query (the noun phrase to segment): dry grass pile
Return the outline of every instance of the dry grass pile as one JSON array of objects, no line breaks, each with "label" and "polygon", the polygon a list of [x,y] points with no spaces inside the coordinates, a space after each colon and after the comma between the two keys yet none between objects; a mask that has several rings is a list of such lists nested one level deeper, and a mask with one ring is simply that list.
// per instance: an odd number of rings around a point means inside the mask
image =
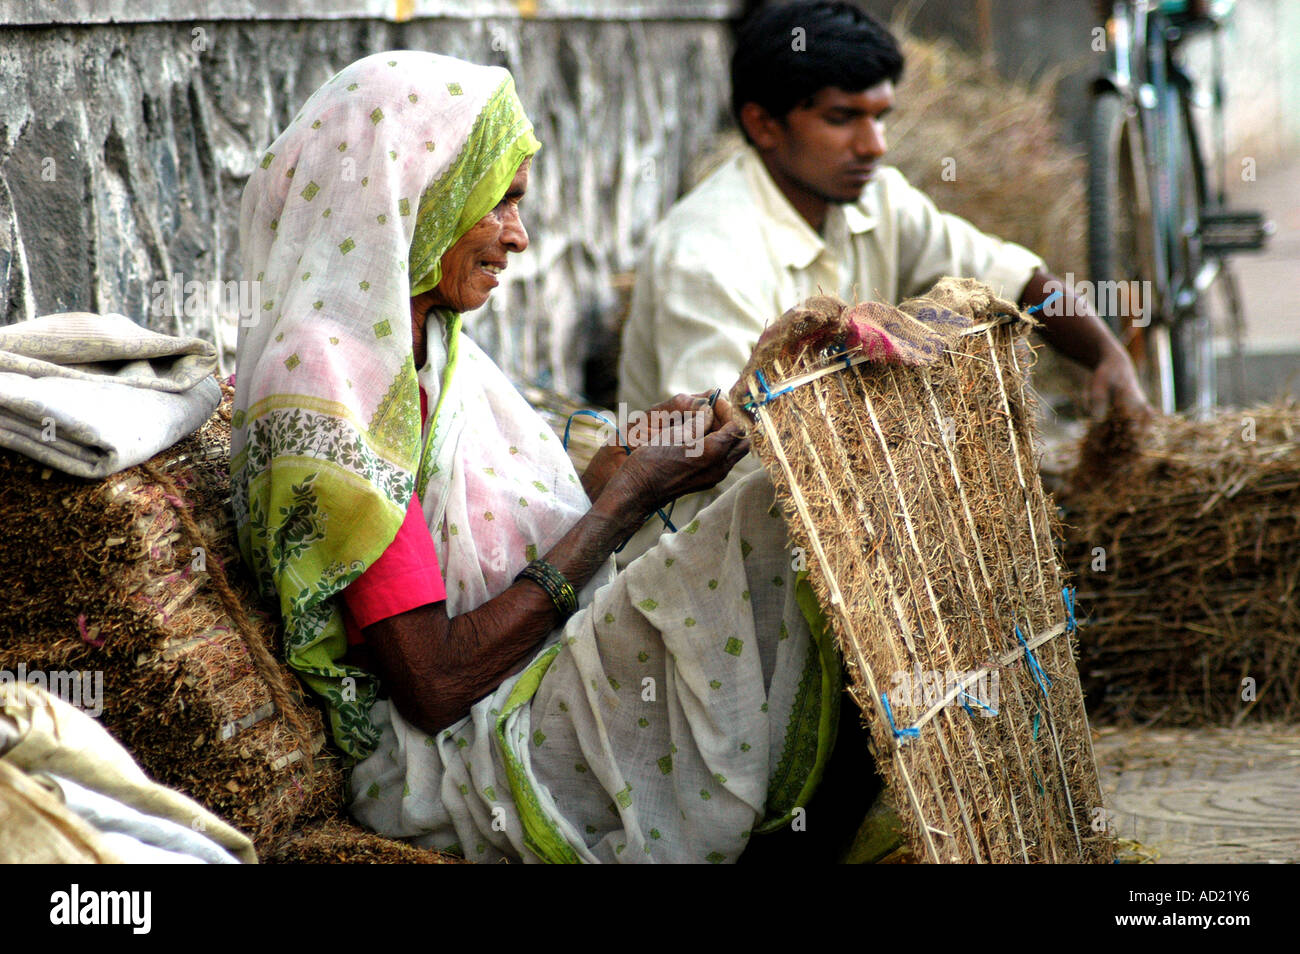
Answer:
[{"label": "dry grass pile", "polygon": [[1058,499],[1065,512],[1067,565],[1079,575],[1078,611],[1089,615],[1079,663],[1094,716],[1111,722],[1137,721],[1189,726],[1300,719],[1300,612],[1296,602],[1300,577],[1300,406],[1291,403],[1223,413],[1206,423],[1167,416],[1144,425],[1114,416],[1096,424],[1082,442],[1078,467]]},{"label": "dry grass pile", "polygon": [[898,106],[888,119],[888,161],[898,167],[915,186],[930,196],[941,209],[964,217],[984,231],[1036,251],[1055,272],[1073,271],[1082,278],[1086,268],[1085,159],[1079,151],[1065,147],[1059,140],[1059,124],[1053,112],[1053,76],[1032,84],[1008,81],[978,57],[946,41],[930,42],[900,33],[907,65],[896,95]]},{"label": "dry grass pile", "polygon": [[69,477],[16,454],[0,453],[0,585],[7,596],[0,608],[0,670],[102,672],[102,722],[155,780],[184,792],[253,838],[260,851],[300,822],[336,810],[342,789],[338,761],[326,752],[320,714],[304,704],[292,675],[275,658],[279,632],[268,613],[257,609],[256,589],[240,561],[228,500],[231,389],[227,388],[221,408],[198,432],[144,464],[95,483]]},{"label": "dry grass pile", "polygon": [[1031,323],[978,282],[946,279],[927,295],[894,308],[877,302],[852,306],[820,296],[789,312],[765,332],[731,397],[753,408],[753,444],[773,479],[795,544],[807,555],[810,581],[849,668],[852,694],[865,715],[881,770],[896,800],[910,846],[918,859],[933,862],[1109,862],[1114,850],[1108,837],[1091,830],[1092,814],[1102,803],[1072,645],[1072,619],[1052,541],[1056,529],[1035,469],[1033,406],[1018,342]]},{"label": "dry grass pile", "polygon": [[263,860],[267,864],[446,864],[465,863],[463,859],[437,851],[424,849],[366,832],[351,822],[341,819],[331,819],[295,832],[278,843]]}]

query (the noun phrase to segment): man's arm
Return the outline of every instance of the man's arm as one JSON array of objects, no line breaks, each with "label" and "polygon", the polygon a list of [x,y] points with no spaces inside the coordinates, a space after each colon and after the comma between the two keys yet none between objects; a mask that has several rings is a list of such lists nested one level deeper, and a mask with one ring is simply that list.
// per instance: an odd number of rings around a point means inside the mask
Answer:
[{"label": "man's arm", "polygon": [[[1052,349],[1092,371],[1086,399],[1090,410],[1097,414],[1113,404],[1124,405],[1131,413],[1141,416],[1153,413],[1144,395],[1129,355],[1104,322],[1096,315],[1086,297],[1054,275],[1042,269],[1036,269],[1021,293],[1019,303],[1024,309],[1041,304],[1056,290],[1061,290],[1064,298],[1035,314],[1042,323],[1039,332]],[[1062,304],[1067,299],[1072,302],[1072,308]]]},{"label": "man's arm", "polygon": [[975,277],[991,285],[996,293],[1009,297],[1019,289],[1018,303],[1027,308],[1043,302],[1050,295],[1049,282],[1075,300],[1074,308],[1050,307],[1035,315],[1044,323],[1040,331],[1051,348],[1093,372],[1085,399],[1091,411],[1099,414],[1112,402],[1122,403],[1140,416],[1151,413],[1127,352],[1088,304],[1070,287],[1047,271],[1041,259],[1023,247],[986,234],[961,217],[940,211],[929,198],[896,173],[888,181],[890,206],[895,209],[899,230],[899,297],[923,293],[943,275]]}]

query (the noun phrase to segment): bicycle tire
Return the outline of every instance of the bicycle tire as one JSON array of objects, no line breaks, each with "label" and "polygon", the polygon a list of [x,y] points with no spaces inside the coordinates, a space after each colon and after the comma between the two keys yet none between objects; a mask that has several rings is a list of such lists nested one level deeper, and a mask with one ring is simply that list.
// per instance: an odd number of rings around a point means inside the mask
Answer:
[{"label": "bicycle tire", "polygon": [[[1090,278],[1098,290],[1104,282],[1139,282],[1143,291],[1141,303],[1147,323],[1155,319],[1153,256],[1149,249],[1151,226],[1143,194],[1145,183],[1141,142],[1134,142],[1134,127],[1128,120],[1128,103],[1119,92],[1108,88],[1094,95],[1091,112],[1088,145],[1088,259]],[[1095,303],[1098,313],[1129,351],[1146,395],[1158,408],[1173,410],[1176,395],[1168,371],[1172,363],[1170,335],[1150,333],[1149,325],[1134,322],[1135,314],[1108,314],[1100,294]]]}]

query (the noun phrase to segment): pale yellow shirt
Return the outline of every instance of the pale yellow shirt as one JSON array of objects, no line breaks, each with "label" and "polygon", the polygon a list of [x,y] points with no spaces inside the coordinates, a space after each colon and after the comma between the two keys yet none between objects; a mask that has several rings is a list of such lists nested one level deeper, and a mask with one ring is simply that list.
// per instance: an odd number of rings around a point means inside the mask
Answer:
[{"label": "pale yellow shirt", "polygon": [[[630,411],[647,408],[679,392],[689,393],[719,387],[728,393],[766,325],[803,300],[818,293],[836,294],[849,301],[876,300],[895,303],[928,290],[943,275],[981,278],[1007,299],[1017,300],[1035,269],[1045,267],[1041,259],[1024,247],[987,235],[960,217],[942,212],[893,167],[882,167],[854,204],[830,205],[821,234],[814,231],[777,188],[756,152],[747,145],[672,208],[652,232],[638,272],[628,319],[623,332],[619,398]],[[718,491],[678,500],[672,520],[679,528],[718,495]],[[647,528],[619,556],[623,564],[653,543],[653,528]],[[747,457],[722,488],[757,465]]]}]

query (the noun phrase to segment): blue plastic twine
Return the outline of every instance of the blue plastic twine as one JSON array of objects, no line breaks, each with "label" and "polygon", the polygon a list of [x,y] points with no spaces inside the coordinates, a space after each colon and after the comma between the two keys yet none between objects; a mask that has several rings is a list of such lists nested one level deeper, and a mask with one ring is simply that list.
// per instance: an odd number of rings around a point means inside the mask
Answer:
[{"label": "blue plastic twine", "polygon": [[1028,314],[1032,314],[1043,309],[1047,306],[1063,296],[1062,291],[1058,289],[1050,294],[1043,302],[1031,307],[1026,310]]},{"label": "blue plastic twine", "polygon": [[[585,409],[581,409],[569,415],[562,440],[562,447],[567,452],[572,422],[575,417],[582,416],[592,417],[614,428],[619,440],[619,444],[629,456],[631,452],[616,424],[597,412]],[[677,529],[671,522],[670,517],[675,505],[675,500],[670,503],[667,515],[662,509],[656,511],[668,531],[675,533]],[[613,551],[620,552],[626,545],[626,541]]]},{"label": "blue plastic twine", "polygon": [[852,356],[847,353],[847,349],[842,346],[840,346],[838,350],[831,355],[834,356],[838,356],[844,363],[845,369],[848,370],[852,368]]},{"label": "blue plastic twine", "polygon": [[1046,697],[1048,686],[1052,685],[1050,679],[1041,667],[1020,630],[1017,622],[1015,626],[1015,634],[1018,640],[1024,648],[1031,672],[1041,691]]},{"label": "blue plastic twine", "polygon": [[771,391],[767,383],[762,369],[757,369],[755,373],[763,399],[755,401],[751,394],[751,402],[746,406],[748,407],[768,404],[777,397],[794,390],[793,384],[778,391]]},{"label": "blue plastic twine", "polygon": [[959,694],[963,700],[962,704],[968,715],[974,716],[974,712],[970,707],[969,702],[974,702],[975,704],[988,711],[994,716],[998,715],[997,710],[976,697],[970,695],[963,690],[959,690]]},{"label": "blue plastic twine", "polygon": [[1077,623],[1075,615],[1075,588],[1066,586],[1062,591],[1063,599],[1067,615],[1066,626],[1066,634],[1073,634],[1077,629]]},{"label": "blue plastic twine", "polygon": [[899,729],[895,723],[887,693],[882,692],[881,697],[889,723],[895,737],[904,740],[914,738],[918,738],[920,734],[920,729],[914,727]]},{"label": "blue plastic twine", "polygon": [[[562,442],[563,447],[567,452],[567,447],[569,442],[571,425],[574,418],[580,416],[585,416],[594,418],[614,428],[616,432],[619,431],[616,424],[597,412],[585,409],[581,409],[571,414],[567,420]],[[619,434],[620,444],[622,444],[622,438]]]}]

